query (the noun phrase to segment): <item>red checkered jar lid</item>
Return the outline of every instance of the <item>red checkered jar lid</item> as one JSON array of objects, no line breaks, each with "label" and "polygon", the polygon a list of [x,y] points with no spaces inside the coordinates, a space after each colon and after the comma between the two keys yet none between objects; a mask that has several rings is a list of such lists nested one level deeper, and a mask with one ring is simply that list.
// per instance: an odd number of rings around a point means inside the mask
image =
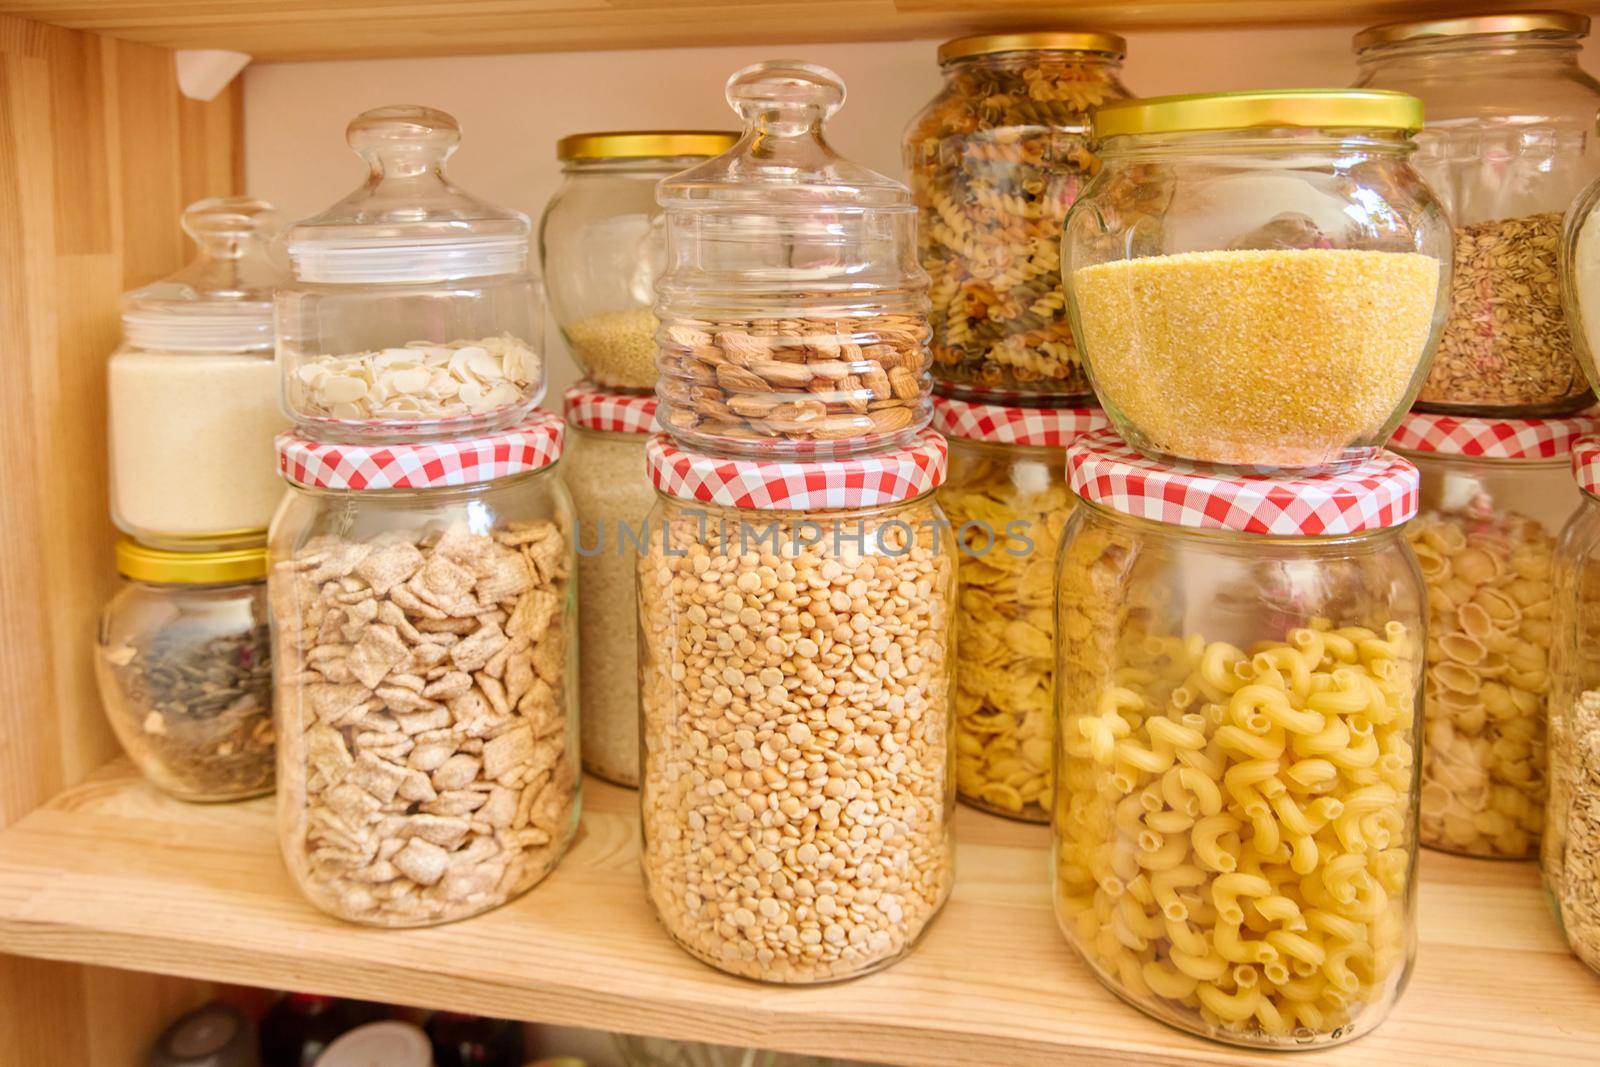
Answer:
[{"label": "red checkered jar lid", "polygon": [[1500,419],[1409,412],[1403,419],[1389,443],[1390,448],[1407,452],[1478,458],[1518,460],[1558,459],[1568,454],[1579,437],[1600,433],[1600,417],[1590,413],[1557,418]]},{"label": "red checkered jar lid", "polygon": [[1382,451],[1366,463],[1342,473],[1288,479],[1216,474],[1180,464],[1164,464],[1145,458],[1122,442],[1114,432],[1102,432],[1078,440],[1067,451],[1067,476],[1072,489],[1085,500],[1133,517],[1190,528],[1282,537],[1347,535],[1397,527],[1416,515],[1419,502],[1419,475],[1416,466],[1396,454]]},{"label": "red checkered jar lid", "polygon": [[423,489],[470,485],[540,470],[557,462],[562,455],[566,423],[551,413],[536,411],[517,428],[497,434],[428,443],[369,445],[338,444],[311,440],[285,432],[276,438],[280,473],[295,486],[352,490]]},{"label": "red checkered jar lid", "polygon": [[647,463],[653,485],[662,492],[680,499],[740,509],[800,511],[828,511],[882,506],[911,500],[935,489],[945,481],[947,449],[943,436],[927,430],[911,446],[883,453],[840,459],[797,461],[734,459],[681,449],[664,433],[651,438],[646,447]]},{"label": "red checkered jar lid", "polygon": [[1100,408],[1037,408],[973,402],[954,398],[936,397],[934,403],[933,427],[948,436],[974,441],[1035,447],[1065,447],[1083,435],[1110,428],[1110,421]]},{"label": "red checkered jar lid", "polygon": [[564,411],[567,421],[575,427],[598,431],[632,433],[654,433],[664,428],[657,424],[657,401],[654,395],[641,395],[612,392],[596,386],[593,382],[586,380],[567,390],[564,396]]},{"label": "red checkered jar lid", "polygon": [[1600,496],[1600,437],[1587,437],[1574,442],[1571,451],[1571,461],[1574,476],[1580,488],[1591,495]]}]

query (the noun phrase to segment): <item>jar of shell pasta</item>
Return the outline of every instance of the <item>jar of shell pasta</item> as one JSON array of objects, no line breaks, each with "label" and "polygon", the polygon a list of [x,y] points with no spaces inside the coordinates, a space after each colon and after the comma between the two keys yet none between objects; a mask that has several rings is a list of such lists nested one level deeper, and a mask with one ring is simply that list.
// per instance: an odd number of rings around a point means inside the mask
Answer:
[{"label": "jar of shell pasta", "polygon": [[905,162],[920,213],[920,258],[930,277],[933,373],[944,393],[999,402],[1019,396],[1071,404],[1093,399],[1069,324],[1060,269],[1060,238],[1066,213],[1100,165],[1090,148],[1089,113],[1102,103],[1130,96],[1118,78],[1126,46],[1122,37],[1110,33],[1038,32],[969,36],[946,42],[937,51],[945,85],[911,123],[903,141]]},{"label": "jar of shell pasta", "polygon": [[583,767],[591,773],[621,786],[637,787],[639,779],[639,735],[637,603],[635,592],[638,550],[645,540],[646,520],[655,502],[655,492],[647,471],[645,448],[658,426],[655,397],[606,392],[587,382],[568,390],[564,398],[569,446],[562,472],[575,506],[579,603],[580,673],[579,697]]},{"label": "jar of shell pasta", "polygon": [[116,545],[117,568],[124,581],[102,613],[96,647],[96,672],[107,719],[125,751],[149,781],[171,795],[187,801],[232,801],[271,792],[275,765],[270,648],[268,638],[265,548],[170,551],[123,539]]},{"label": "jar of shell pasta", "polygon": [[825,138],[824,124],[845,102],[845,84],[826,68],[793,61],[773,61],[744,68],[728,79],[726,99],[744,122],[743,136],[731,150],[660,183],[657,199],[665,209],[668,266],[658,285],[660,396],[665,427],[688,449],[764,458],[838,456],[911,444],[931,418],[927,315],[929,281],[916,256],[917,212],[906,186],[837,156]]},{"label": "jar of shell pasta", "polygon": [[1055,649],[1053,604],[1057,545],[1075,500],[1065,480],[1065,447],[1078,437],[1109,426],[1102,412],[1092,408],[1019,408],[940,397],[935,400],[934,426],[949,439],[949,472],[939,498],[953,530],[959,552],[957,572],[959,640],[956,647],[955,732],[958,795],[965,803],[1003,816],[1041,823],[1049,821],[1053,746]]},{"label": "jar of shell pasta", "polygon": [[680,449],[664,435],[651,439],[647,458],[659,497],[639,564],[642,860],[647,891],[666,930],[691,955],[730,974],[779,983],[817,983],[851,977],[889,964],[910,950],[942,906],[952,886],[954,790],[950,718],[955,546],[932,494],[945,475],[944,440],[930,431],[904,449],[807,465],[717,458]]},{"label": "jar of shell pasta", "polygon": [[1579,66],[1589,18],[1560,11],[1530,11],[1404,21],[1368,28],[1354,37],[1362,88],[1404,91],[1423,100],[1427,125],[1417,133],[1414,166],[1441,199],[1454,224],[1454,265],[1448,319],[1416,404],[1425,410],[1476,416],[1528,417],[1576,412],[1592,403],[1593,395],[1563,310],[1558,265],[1564,212],[1600,168],[1600,141],[1594,132],[1600,84]]},{"label": "jar of shell pasta", "polygon": [[1068,450],[1068,478],[1081,499],[1064,533],[1058,564],[1058,739],[1053,817],[1053,900],[1061,930],[1106,986],[1168,1025],[1219,1041],[1258,1048],[1322,1047],[1355,1038],[1382,1022],[1405,984],[1415,950],[1416,755],[1421,736],[1426,593],[1400,527],[1417,512],[1418,474],[1410,462],[1385,451],[1347,473],[1299,479],[1217,477],[1192,467],[1156,465],[1107,433],[1081,439]]},{"label": "jar of shell pasta", "polygon": [[576,828],[579,804],[575,671],[572,505],[555,471],[565,432],[561,420],[538,412],[513,431],[445,443],[376,447],[327,444],[287,435],[279,438],[280,466],[291,487],[271,529],[269,587],[277,690],[279,831],[284,858],[294,881],[313,904],[342,919],[381,926],[421,926],[472,916],[515,898],[542,879],[560,859]]},{"label": "jar of shell pasta", "polygon": [[1191,95],[1107,103],[1092,119],[1102,168],[1068,214],[1062,257],[1074,332],[1099,401],[1126,442],[1150,458],[1252,473],[1349,469],[1367,460],[1388,438],[1422,382],[1448,308],[1451,232],[1438,201],[1408,162],[1423,113],[1416,98],[1392,92],[1309,89]]},{"label": "jar of shell pasta", "polygon": [[665,130],[581,133],[562,138],[556,145],[564,179],[542,214],[539,233],[540,255],[551,311],[580,370],[600,389],[648,393],[656,384],[655,283],[665,266],[665,231],[654,189],[659,181],[732,147],[738,136],[726,132]]},{"label": "jar of shell pasta", "polygon": [[1421,514],[1405,528],[1427,586],[1429,606],[1425,715],[1419,831],[1422,845],[1473,856],[1520,859],[1537,856],[1546,800],[1546,703],[1551,689],[1550,652],[1555,637],[1553,569],[1556,539],[1582,498],[1570,475],[1570,449],[1579,436],[1600,430],[1600,422],[1590,418],[1496,420],[1412,413],[1403,420],[1391,444],[1421,470]]},{"label": "jar of shell pasta", "polygon": [[428,107],[395,106],[364,112],[349,123],[346,140],[371,168],[366,183],[334,206],[291,227],[285,239],[295,278],[277,297],[277,345],[284,409],[303,437],[348,443],[420,441],[494,432],[516,426],[543,396],[541,291],[529,263],[530,222],[525,215],[482,202],[452,185],[443,170],[461,137],[453,117]]},{"label": "jar of shell pasta", "polygon": [[1572,450],[1572,469],[1583,495],[1581,506],[1565,527],[1556,547],[1554,641],[1551,657],[1552,686],[1548,707],[1549,796],[1541,849],[1542,874],[1551,904],[1571,951],[1589,967],[1600,973],[1600,830],[1600,437],[1577,441]]}]

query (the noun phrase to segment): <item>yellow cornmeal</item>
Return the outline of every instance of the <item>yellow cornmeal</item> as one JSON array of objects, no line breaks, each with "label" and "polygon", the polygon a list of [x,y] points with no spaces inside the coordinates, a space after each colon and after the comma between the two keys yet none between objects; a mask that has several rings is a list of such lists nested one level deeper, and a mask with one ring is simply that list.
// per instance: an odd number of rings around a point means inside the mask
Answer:
[{"label": "yellow cornmeal", "polygon": [[1170,456],[1224,464],[1305,467],[1334,461],[1351,444],[1377,444],[1377,431],[1401,407],[1422,357],[1437,298],[1439,262],[1420,253],[1330,249],[1212,251],[1140,258],[1085,267],[1072,272],[1071,283],[1080,318],[1080,335],[1102,403],[1122,414],[1149,447]]}]

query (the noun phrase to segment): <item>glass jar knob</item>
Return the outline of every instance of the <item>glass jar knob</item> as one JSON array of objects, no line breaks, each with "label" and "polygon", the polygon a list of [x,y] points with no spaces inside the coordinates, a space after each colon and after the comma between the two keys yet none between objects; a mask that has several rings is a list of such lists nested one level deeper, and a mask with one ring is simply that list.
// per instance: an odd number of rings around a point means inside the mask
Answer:
[{"label": "glass jar knob", "polygon": [[839,76],[825,67],[800,61],[778,60],[754,64],[734,73],[726,85],[726,100],[742,118],[747,129],[769,136],[796,137],[814,129],[841,108],[846,96],[845,85]]},{"label": "glass jar knob", "polygon": [[461,131],[455,117],[440,110],[420,105],[397,105],[372,109],[357,116],[347,127],[347,142],[371,167],[375,175],[381,178],[401,178],[439,171],[460,143]]},{"label": "glass jar knob", "polygon": [[200,200],[190,205],[181,216],[181,228],[196,243],[203,257],[218,259],[237,259],[246,255],[256,246],[270,242],[277,228],[277,211],[268,201],[246,197],[216,197]]}]

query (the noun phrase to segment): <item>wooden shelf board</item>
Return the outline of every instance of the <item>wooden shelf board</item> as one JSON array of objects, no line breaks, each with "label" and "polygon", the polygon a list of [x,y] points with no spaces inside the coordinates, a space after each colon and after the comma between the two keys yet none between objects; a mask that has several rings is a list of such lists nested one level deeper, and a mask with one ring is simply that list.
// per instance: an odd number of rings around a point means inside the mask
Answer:
[{"label": "wooden shelf board", "polygon": [[[726,977],[689,958],[657,926],[637,875],[635,793],[586,780],[584,830],[557,872],[523,899],[480,918],[430,930],[386,931],[350,926],[323,916],[301,901],[279,862],[270,800],[210,807],[184,805],[155,793],[121,760],[0,833],[0,952],[517,1018],[902,1064],[1218,1064],[1273,1060],[1194,1039],[1148,1020],[1101,988],[1059,935],[1051,913],[1046,871],[1048,831],[962,810],[957,884],[947,908],[912,956],[876,975],[826,987],[778,988]],[[1429,853],[1422,863],[1420,964],[1392,1019],[1373,1034],[1341,1048],[1296,1058],[1320,1064],[1475,1063],[1506,1065],[1588,1061],[1600,1043],[1600,980],[1569,955],[1548,913],[1533,865],[1474,862]]]},{"label": "wooden shelf board", "polygon": [[[1077,0],[1034,3],[999,0],[0,0],[0,13],[172,48],[224,48],[247,52],[260,61],[276,61],[401,56],[930,38],[975,32],[1059,25],[1081,28],[1140,29],[1174,26],[1324,22],[1371,22],[1439,14],[1547,6],[1536,0],[1237,0]],[[1579,0],[1559,6],[1594,11],[1600,3]]]}]

